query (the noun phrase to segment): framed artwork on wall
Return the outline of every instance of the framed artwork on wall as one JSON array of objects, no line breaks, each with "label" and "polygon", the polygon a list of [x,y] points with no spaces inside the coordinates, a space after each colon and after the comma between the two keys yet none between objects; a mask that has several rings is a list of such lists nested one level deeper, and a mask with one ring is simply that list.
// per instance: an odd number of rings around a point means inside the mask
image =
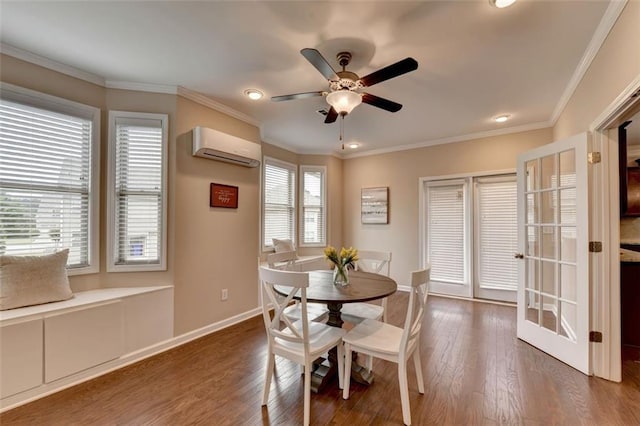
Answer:
[{"label": "framed artwork on wall", "polygon": [[362,224],[388,224],[388,187],[378,187],[376,188],[362,188],[361,193],[361,220]]},{"label": "framed artwork on wall", "polygon": [[224,184],[210,183],[210,207],[234,208],[238,208],[238,186],[222,185]]}]

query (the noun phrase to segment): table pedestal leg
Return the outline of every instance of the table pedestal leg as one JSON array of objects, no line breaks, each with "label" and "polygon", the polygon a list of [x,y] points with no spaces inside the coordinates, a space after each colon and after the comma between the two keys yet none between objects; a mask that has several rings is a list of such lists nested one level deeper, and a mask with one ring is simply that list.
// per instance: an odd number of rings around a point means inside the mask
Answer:
[{"label": "table pedestal leg", "polygon": [[[337,376],[338,372],[337,363],[337,348],[331,348],[328,354],[328,360],[323,358],[318,359],[314,365],[314,369],[311,376],[311,390],[316,393],[321,392],[328,383]],[[364,367],[357,363],[357,353],[352,351],[352,360],[351,377],[354,381],[363,385],[370,385],[374,380],[373,374]],[[328,303],[329,315],[327,323],[328,325],[341,328],[344,322],[341,317],[341,313],[342,303]]]}]

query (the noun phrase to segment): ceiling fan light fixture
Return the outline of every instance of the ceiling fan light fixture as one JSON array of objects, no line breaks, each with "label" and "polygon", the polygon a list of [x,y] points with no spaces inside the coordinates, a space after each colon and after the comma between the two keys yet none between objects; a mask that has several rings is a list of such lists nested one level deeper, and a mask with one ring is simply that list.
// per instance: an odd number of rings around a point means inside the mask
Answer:
[{"label": "ceiling fan light fixture", "polygon": [[489,0],[490,4],[497,8],[505,8],[512,5],[517,0]]},{"label": "ceiling fan light fixture", "polygon": [[259,90],[255,89],[246,89],[244,92],[244,94],[252,100],[258,100],[262,98],[263,97],[263,93]]},{"label": "ceiling fan light fixture", "polygon": [[333,107],[336,112],[341,115],[345,115],[349,114],[352,110],[362,102],[362,95],[356,92],[348,90],[340,90],[329,93],[326,98],[327,103]]}]

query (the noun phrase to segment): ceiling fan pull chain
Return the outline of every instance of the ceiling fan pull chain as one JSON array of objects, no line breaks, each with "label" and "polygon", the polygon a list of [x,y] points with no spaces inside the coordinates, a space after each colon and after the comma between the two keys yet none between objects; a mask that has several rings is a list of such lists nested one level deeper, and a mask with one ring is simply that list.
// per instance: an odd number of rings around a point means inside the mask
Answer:
[{"label": "ceiling fan pull chain", "polygon": [[344,115],[341,115],[340,126],[340,133],[339,140],[341,141],[343,140],[344,122]]}]

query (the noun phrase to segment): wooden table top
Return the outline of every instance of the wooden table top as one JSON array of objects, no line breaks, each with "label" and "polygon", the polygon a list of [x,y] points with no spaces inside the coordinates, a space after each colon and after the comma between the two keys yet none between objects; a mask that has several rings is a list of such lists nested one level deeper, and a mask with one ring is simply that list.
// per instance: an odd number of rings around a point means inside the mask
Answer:
[{"label": "wooden table top", "polygon": [[[307,290],[307,302],[330,303],[345,303],[362,302],[374,300],[386,297],[394,293],[397,289],[397,283],[392,279],[382,275],[360,271],[349,271],[349,284],[344,287],[337,286],[333,284],[333,270],[309,271],[309,287]],[[287,289],[279,290],[277,285],[275,290],[282,294],[288,294]]]}]

